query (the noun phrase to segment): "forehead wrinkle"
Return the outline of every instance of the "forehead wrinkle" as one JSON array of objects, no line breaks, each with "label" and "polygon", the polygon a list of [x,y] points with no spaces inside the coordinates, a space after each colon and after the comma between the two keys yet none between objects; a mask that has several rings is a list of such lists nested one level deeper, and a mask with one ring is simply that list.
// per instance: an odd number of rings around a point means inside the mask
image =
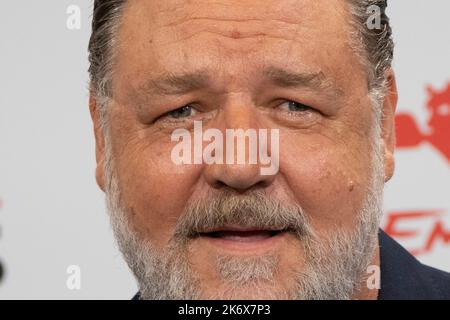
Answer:
[{"label": "forehead wrinkle", "polygon": [[249,3],[242,0],[228,3],[225,1],[216,2],[212,1],[189,1],[188,3],[173,5],[171,6],[169,1],[166,2],[167,8],[158,8],[159,21],[163,22],[155,27],[166,26],[173,26],[196,20],[212,20],[226,22],[266,21],[275,20],[289,24],[299,24],[298,16],[304,17],[303,4],[298,3],[295,8],[287,8],[277,1],[275,7],[273,2],[269,4],[256,4],[252,1]]},{"label": "forehead wrinkle", "polygon": [[162,27],[167,27],[180,26],[186,23],[190,23],[195,21],[199,21],[199,22],[203,21],[224,22],[234,22],[238,23],[255,22],[261,22],[265,23],[269,22],[282,23],[288,25],[292,25],[296,26],[300,24],[299,21],[290,21],[286,19],[274,18],[226,18],[210,16],[193,16],[188,18],[179,19],[166,24],[162,25]]},{"label": "forehead wrinkle", "polygon": [[285,40],[291,40],[295,39],[292,35],[296,34],[301,25],[297,23],[287,23],[283,21],[275,19],[234,19],[196,18],[192,17],[185,20],[160,27],[161,28],[171,28],[176,37],[170,40],[162,39],[158,41],[160,45],[165,45],[189,39],[202,33],[207,33],[214,34],[232,39],[243,39],[257,37],[268,37],[277,38]]}]

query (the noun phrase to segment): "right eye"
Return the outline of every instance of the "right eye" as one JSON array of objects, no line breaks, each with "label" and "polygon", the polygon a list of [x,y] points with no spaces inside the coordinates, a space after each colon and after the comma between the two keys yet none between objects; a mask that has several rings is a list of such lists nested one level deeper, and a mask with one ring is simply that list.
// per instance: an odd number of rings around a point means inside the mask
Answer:
[{"label": "right eye", "polygon": [[186,105],[184,106],[179,108],[171,111],[166,114],[167,116],[172,118],[174,119],[178,119],[187,118],[195,114],[196,111],[194,110],[192,106],[188,105]]}]

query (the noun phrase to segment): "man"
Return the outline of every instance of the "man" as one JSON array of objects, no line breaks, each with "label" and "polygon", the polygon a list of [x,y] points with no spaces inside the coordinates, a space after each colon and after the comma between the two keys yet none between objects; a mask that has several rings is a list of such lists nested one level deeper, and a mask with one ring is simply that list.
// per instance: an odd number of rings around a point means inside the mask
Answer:
[{"label": "man", "polygon": [[[105,193],[113,227],[120,249],[139,283],[138,299],[397,299],[409,298],[450,299],[450,275],[422,265],[379,229],[384,185],[394,173],[394,116],[397,100],[395,77],[391,67],[393,44],[384,0],[351,0],[319,1],[315,0],[277,1],[226,0],[221,1],[145,0],[97,0],[94,5],[93,28],[89,47],[91,84],[90,108],[96,137],[97,182]],[[245,143],[239,144],[233,130],[243,130]],[[379,16],[370,24],[371,14],[378,10]],[[267,175],[267,163],[273,169]],[[376,276],[381,269],[381,279]]]}]

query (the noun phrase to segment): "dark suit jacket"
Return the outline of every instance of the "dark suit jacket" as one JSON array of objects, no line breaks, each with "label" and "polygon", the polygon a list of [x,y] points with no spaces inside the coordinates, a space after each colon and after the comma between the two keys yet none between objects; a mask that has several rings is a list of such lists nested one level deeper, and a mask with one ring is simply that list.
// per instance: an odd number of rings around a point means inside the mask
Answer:
[{"label": "dark suit jacket", "polygon": [[[450,274],[422,264],[394,240],[381,230],[379,234],[380,254],[381,286],[379,293],[378,300],[418,300],[423,299],[446,300],[450,300]],[[133,300],[139,300],[139,292],[133,298]]]},{"label": "dark suit jacket", "polygon": [[422,264],[394,240],[381,230],[379,236],[380,249],[381,289],[379,293],[379,300],[386,300],[399,299],[406,300],[429,299],[442,300],[440,299],[450,300],[450,274]]}]

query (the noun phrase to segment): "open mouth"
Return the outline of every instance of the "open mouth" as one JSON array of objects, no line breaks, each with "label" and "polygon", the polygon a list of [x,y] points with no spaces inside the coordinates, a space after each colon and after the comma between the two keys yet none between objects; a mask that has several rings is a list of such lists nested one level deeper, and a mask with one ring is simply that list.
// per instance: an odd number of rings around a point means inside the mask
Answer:
[{"label": "open mouth", "polygon": [[283,233],[288,230],[271,230],[249,229],[245,230],[227,229],[222,229],[220,230],[215,230],[211,232],[201,233],[200,236],[205,237],[212,239],[217,239],[229,241],[240,242],[252,242],[266,240],[274,237]]}]

